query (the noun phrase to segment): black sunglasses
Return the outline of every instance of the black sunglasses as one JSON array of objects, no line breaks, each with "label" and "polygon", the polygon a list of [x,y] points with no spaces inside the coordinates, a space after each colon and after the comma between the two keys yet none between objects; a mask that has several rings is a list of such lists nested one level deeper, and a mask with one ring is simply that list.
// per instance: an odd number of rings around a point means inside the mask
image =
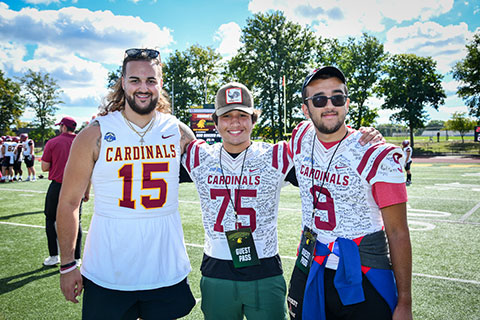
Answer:
[{"label": "black sunglasses", "polygon": [[159,55],[159,51],[152,49],[148,49],[130,48],[132,49],[127,49],[125,52],[126,55],[131,58],[148,57],[148,58],[153,59],[157,58]]},{"label": "black sunglasses", "polygon": [[316,95],[306,98],[305,101],[312,100],[313,105],[317,108],[321,108],[326,106],[329,99],[330,99],[333,105],[337,107],[339,107],[344,106],[346,102],[348,97],[347,95],[340,94],[338,95],[334,95],[329,97],[322,95]]}]

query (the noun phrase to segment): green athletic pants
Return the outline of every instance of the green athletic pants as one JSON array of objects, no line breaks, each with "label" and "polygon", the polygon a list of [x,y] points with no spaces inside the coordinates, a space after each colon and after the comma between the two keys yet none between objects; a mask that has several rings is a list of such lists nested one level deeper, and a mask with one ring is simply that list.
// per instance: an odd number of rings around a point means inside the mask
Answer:
[{"label": "green athletic pants", "polygon": [[252,281],[235,281],[206,277],[202,277],[200,285],[202,297],[201,308],[204,314],[206,320],[226,319],[233,320],[242,320],[244,316],[249,320],[278,320],[287,319],[286,304],[286,284],[283,275]]}]

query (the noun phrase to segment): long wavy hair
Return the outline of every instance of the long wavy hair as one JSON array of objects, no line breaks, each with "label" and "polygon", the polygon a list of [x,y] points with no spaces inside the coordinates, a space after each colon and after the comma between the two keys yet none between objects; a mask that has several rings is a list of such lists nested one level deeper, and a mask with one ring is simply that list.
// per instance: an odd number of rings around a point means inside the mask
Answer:
[{"label": "long wavy hair", "polygon": [[[125,58],[122,65],[122,76],[117,81],[105,98],[103,103],[99,108],[99,115],[105,115],[111,112],[116,111],[120,111],[125,109],[125,93],[122,87],[122,80],[124,75],[125,75],[127,63],[131,61],[152,61],[160,70],[160,76],[162,80],[163,78],[162,65],[160,55],[156,58],[153,59],[148,57],[145,53],[140,55],[133,58],[127,55]],[[170,103],[167,92],[161,88],[159,94],[156,110],[163,113],[171,113]]]}]

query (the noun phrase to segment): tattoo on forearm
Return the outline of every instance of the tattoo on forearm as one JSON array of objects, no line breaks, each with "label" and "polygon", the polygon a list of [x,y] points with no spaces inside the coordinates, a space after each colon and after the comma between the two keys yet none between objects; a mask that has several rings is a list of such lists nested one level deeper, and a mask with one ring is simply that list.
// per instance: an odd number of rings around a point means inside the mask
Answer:
[{"label": "tattoo on forearm", "polygon": [[[96,141],[95,145],[95,149],[93,153],[94,157],[94,163],[97,160],[100,153],[101,147],[101,139],[102,141],[101,130],[100,133]],[[99,122],[95,120],[90,125],[90,126],[95,127],[100,127],[100,126]]]},{"label": "tattoo on forearm", "polygon": [[181,136],[180,143],[182,154],[183,154],[188,144],[195,139],[194,133],[193,132],[188,126],[183,123],[180,122],[179,128],[180,130]]}]

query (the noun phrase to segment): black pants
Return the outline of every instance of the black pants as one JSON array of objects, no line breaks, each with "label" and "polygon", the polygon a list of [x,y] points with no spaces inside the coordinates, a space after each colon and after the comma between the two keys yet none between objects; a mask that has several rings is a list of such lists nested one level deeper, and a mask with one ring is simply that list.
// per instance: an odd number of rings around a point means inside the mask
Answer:
[{"label": "black pants", "polygon": [[392,319],[392,312],[388,304],[376,290],[367,278],[362,274],[363,281],[362,281],[365,297],[365,301],[360,303],[346,306],[342,304],[339,296],[334,284],[335,271],[330,269],[326,268],[324,277],[326,308],[326,319],[331,320],[369,320],[373,319],[378,320],[387,320]]},{"label": "black pants", "polygon": [[[59,195],[61,188],[61,183],[52,180],[47,192],[46,196],[44,213],[46,217],[46,231],[49,254],[50,256],[54,256],[58,255],[57,237],[57,233],[55,227],[56,217]],[[81,258],[82,231],[81,224],[81,217],[82,203],[80,203],[79,215],[79,227],[75,251],[75,259]]]}]

